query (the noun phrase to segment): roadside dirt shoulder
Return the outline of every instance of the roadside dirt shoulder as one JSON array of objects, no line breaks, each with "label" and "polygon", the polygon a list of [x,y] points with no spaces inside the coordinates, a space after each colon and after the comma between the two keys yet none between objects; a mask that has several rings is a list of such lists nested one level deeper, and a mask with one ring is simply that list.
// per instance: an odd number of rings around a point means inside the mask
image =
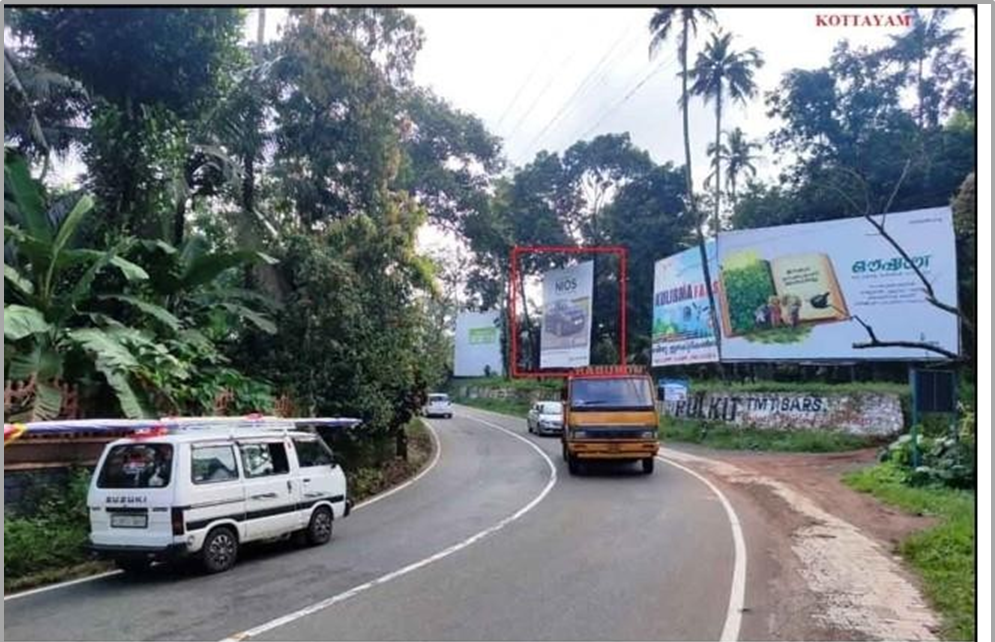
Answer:
[{"label": "roadside dirt shoulder", "polygon": [[727,490],[743,521],[750,555],[743,639],[877,639],[936,640],[940,622],[921,595],[916,578],[903,566],[895,551],[896,545],[909,534],[932,525],[932,519],[904,514],[844,485],[840,478],[847,471],[874,464],[875,450],[827,454],[782,454],[718,451],[684,446],[666,449],[664,456],[701,471]]}]

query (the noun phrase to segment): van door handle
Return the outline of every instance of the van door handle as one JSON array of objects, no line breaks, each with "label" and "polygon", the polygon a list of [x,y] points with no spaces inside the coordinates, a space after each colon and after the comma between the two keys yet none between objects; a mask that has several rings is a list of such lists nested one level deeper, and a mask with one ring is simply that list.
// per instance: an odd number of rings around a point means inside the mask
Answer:
[{"label": "van door handle", "polygon": [[278,498],[278,493],[269,492],[271,493],[266,493],[254,495],[251,496],[250,499],[267,499]]},{"label": "van door handle", "polygon": [[305,483],[310,483],[311,481],[311,479],[309,478],[304,478],[303,481]]}]

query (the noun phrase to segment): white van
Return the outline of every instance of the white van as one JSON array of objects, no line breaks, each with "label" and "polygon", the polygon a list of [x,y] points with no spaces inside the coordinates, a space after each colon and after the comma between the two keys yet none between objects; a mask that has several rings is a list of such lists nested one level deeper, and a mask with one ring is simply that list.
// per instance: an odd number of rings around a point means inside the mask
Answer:
[{"label": "white van", "polygon": [[225,571],[235,563],[241,544],[293,535],[314,546],[330,541],[334,520],[347,516],[351,508],[344,474],[326,443],[316,434],[298,429],[293,420],[268,419],[166,420],[163,426],[107,444],[94,473],[88,496],[91,548],[98,556],[113,560],[125,571],[144,571],[152,562],[196,555],[209,573]]}]

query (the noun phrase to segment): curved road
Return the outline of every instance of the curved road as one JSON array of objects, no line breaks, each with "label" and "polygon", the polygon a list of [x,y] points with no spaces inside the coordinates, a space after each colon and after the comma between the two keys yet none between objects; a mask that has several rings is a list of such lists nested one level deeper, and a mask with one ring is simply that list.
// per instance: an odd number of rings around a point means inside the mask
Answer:
[{"label": "curved road", "polygon": [[737,555],[729,517],[718,495],[703,481],[674,466],[659,464],[653,476],[640,475],[636,466],[615,466],[581,477],[570,477],[559,457],[559,440],[527,436],[522,420],[461,407],[453,420],[432,420],[442,450],[437,464],[413,485],[363,507],[337,524],[332,544],[307,550],[278,544],[251,551],[230,573],[212,576],[165,568],[142,580],[116,575],[4,600],[4,637],[8,640],[227,639],[314,640],[457,640],[718,639],[724,634]]}]

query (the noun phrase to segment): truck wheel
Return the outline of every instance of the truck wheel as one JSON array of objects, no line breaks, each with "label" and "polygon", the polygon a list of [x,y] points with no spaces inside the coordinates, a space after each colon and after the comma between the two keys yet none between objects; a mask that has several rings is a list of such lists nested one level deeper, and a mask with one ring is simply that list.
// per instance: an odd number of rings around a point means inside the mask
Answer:
[{"label": "truck wheel", "polygon": [[220,526],[211,531],[206,537],[201,550],[201,562],[206,571],[211,574],[227,571],[235,564],[238,552],[238,538],[234,531],[226,526]]},{"label": "truck wheel", "polygon": [[307,531],[307,540],[309,544],[313,546],[325,544],[331,539],[333,526],[333,517],[330,509],[326,506],[322,506],[315,510],[311,518]]},{"label": "truck wheel", "polygon": [[642,460],[642,470],[644,474],[652,474],[654,470],[655,460],[653,457],[649,457]]},{"label": "truck wheel", "polygon": [[568,453],[567,458],[568,470],[571,475],[580,475],[581,464],[577,457],[571,456]]}]

